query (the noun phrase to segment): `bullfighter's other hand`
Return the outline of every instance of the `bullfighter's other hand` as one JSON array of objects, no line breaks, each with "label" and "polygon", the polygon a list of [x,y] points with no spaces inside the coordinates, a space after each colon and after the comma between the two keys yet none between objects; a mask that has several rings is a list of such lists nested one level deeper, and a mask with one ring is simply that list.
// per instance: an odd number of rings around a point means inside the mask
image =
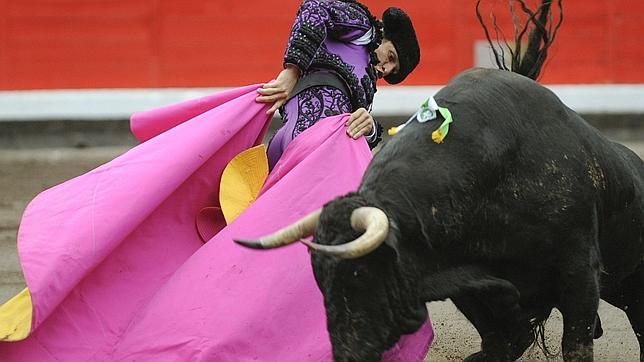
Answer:
[{"label": "bullfighter's other hand", "polygon": [[359,108],[354,112],[350,115],[349,120],[344,124],[349,127],[347,129],[347,134],[354,139],[356,139],[364,135],[369,134],[372,132],[374,125],[374,121],[370,113],[364,108]]},{"label": "bullfighter's other hand", "polygon": [[265,114],[271,115],[285,103],[289,95],[295,86],[300,75],[300,70],[295,65],[287,64],[284,70],[280,72],[276,79],[266,83],[256,91],[261,95],[256,98],[257,103],[274,103],[272,107]]}]

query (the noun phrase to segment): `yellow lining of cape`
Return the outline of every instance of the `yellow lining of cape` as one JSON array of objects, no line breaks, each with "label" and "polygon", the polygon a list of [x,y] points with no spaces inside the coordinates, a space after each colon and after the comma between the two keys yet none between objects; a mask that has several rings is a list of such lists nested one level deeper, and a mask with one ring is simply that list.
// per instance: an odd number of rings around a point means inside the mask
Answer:
[{"label": "yellow lining of cape", "polygon": [[5,303],[0,308],[0,340],[9,342],[12,341],[19,341],[24,339],[31,333],[33,307],[29,290],[26,288]]},{"label": "yellow lining of cape", "polygon": [[242,152],[233,158],[226,167],[223,172],[220,185],[220,203],[223,214],[227,224],[229,224],[254,202],[263,186],[268,174],[268,161],[265,146],[262,144],[246,150]]}]

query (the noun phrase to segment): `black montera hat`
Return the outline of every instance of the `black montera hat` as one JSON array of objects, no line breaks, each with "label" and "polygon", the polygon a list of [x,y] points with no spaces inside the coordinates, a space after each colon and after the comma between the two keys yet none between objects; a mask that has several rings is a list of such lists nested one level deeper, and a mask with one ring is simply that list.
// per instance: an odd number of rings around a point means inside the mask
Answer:
[{"label": "black montera hat", "polygon": [[416,35],[410,18],[403,10],[394,7],[390,7],[383,13],[382,20],[384,27],[384,37],[392,42],[397,52],[400,64],[399,72],[384,77],[387,82],[391,84],[397,84],[404,80],[415,68],[419,62],[420,58],[420,50]]}]

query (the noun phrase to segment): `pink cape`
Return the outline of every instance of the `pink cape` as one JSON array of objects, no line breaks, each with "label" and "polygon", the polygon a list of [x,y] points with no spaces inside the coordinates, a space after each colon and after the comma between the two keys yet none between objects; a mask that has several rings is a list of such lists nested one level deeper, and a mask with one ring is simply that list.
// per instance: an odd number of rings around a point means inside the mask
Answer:
[{"label": "pink cape", "polygon": [[[41,193],[29,204],[23,216],[18,237],[19,254],[34,307],[32,335],[20,342],[0,343],[0,361],[96,360],[179,361],[330,361],[332,353],[326,326],[322,296],[314,281],[308,252],[302,244],[264,252],[246,249],[233,243],[231,237],[254,237],[271,232],[322,206],[326,201],[355,189],[372,156],[364,140],[351,140],[345,133],[343,115],[320,121],[293,141],[269,176],[257,201],[204,245],[195,226],[195,218],[204,207],[218,206],[219,183],[224,167],[238,153],[261,142],[270,120],[265,114],[267,106],[255,102],[257,84],[132,116],[132,130],[142,144],[96,169]],[[434,336],[429,321],[417,333],[405,337],[384,356],[389,360],[411,361],[423,359]]]}]

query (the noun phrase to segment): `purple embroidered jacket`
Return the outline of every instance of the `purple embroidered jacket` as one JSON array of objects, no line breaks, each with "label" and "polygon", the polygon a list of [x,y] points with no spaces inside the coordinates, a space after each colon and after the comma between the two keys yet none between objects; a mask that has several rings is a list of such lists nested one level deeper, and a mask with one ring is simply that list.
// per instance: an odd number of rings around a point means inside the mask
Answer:
[{"label": "purple embroidered jacket", "polygon": [[[381,26],[365,6],[354,1],[322,0],[305,0],[299,9],[290,36],[284,59],[284,64],[294,64],[300,69],[303,77],[316,72],[333,72],[345,82],[351,94],[349,98],[333,86],[314,86],[303,91],[288,101],[280,110],[285,124],[279,129],[271,141],[268,150],[269,162],[271,169],[292,139],[322,118],[344,113],[350,113],[361,107],[369,109],[375,92],[377,77],[372,65],[378,63],[374,51],[381,42],[380,30]],[[376,121],[376,133],[367,139],[372,148],[380,141],[382,128]]]}]

